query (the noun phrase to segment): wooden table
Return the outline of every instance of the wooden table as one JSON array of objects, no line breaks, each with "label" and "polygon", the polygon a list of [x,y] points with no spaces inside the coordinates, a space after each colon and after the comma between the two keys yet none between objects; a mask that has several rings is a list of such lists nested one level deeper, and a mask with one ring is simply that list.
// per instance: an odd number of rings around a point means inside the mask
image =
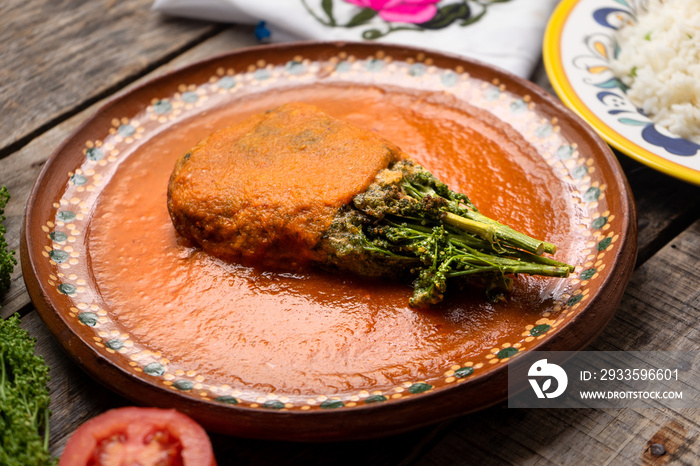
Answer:
[{"label": "wooden table", "polygon": [[[169,18],[150,11],[151,0],[31,0],[3,0],[0,10],[0,183],[7,186],[13,196],[6,210],[7,239],[12,249],[19,250],[20,226],[29,192],[45,161],[64,138],[111,96],[163,72],[206,57],[256,44],[252,28]],[[212,436],[220,464],[407,464],[428,465],[461,464],[634,464],[659,463],[697,464],[700,453],[700,421],[698,411],[680,412],[652,409],[588,410],[515,410],[501,406],[401,435],[366,441],[317,444],[301,444]],[[635,196],[639,217],[639,253],[636,268],[615,318],[589,349],[599,350],[697,350],[700,345],[700,188],[664,175],[618,154]],[[9,292],[0,300],[2,318],[20,312],[23,326],[37,339],[37,352],[44,356],[51,369],[52,420],[50,449],[58,457],[70,435],[79,424],[109,408],[131,404],[89,378],[65,353],[45,328],[29,298],[18,265]],[[653,457],[648,447],[651,443],[664,444],[667,454]],[[540,68],[533,79],[547,89],[546,77]]]}]

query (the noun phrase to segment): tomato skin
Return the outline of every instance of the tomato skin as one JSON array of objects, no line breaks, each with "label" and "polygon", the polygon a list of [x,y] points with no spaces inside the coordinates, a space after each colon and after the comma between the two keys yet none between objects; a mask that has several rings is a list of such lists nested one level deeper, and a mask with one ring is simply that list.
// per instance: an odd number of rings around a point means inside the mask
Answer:
[{"label": "tomato skin", "polygon": [[[127,407],[110,410],[83,423],[71,436],[59,461],[59,466],[90,466],[104,464],[126,466],[135,464],[131,458],[139,455],[151,455],[155,449],[162,448],[171,452],[175,451],[176,459],[172,461],[150,463],[159,466],[181,465],[186,466],[216,466],[215,456],[207,433],[198,423],[178,411],[155,408]],[[105,463],[96,462],[96,458],[101,455]],[[167,443],[159,443],[164,438]],[[150,466],[148,462],[141,466]]]}]

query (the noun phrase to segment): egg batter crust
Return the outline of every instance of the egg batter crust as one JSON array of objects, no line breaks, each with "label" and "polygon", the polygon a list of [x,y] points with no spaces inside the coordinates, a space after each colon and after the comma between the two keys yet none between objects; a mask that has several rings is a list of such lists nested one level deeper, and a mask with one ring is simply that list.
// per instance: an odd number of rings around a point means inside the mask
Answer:
[{"label": "egg batter crust", "polygon": [[292,103],[253,117],[212,134],[179,159],[171,176],[168,191],[168,207],[173,224],[180,235],[197,243],[208,253],[228,261],[240,261],[257,265],[290,268],[314,261],[314,249],[332,222],[339,208],[350,203],[354,196],[366,190],[380,170],[405,157],[398,147],[374,133],[332,118],[313,106],[301,103]]}]

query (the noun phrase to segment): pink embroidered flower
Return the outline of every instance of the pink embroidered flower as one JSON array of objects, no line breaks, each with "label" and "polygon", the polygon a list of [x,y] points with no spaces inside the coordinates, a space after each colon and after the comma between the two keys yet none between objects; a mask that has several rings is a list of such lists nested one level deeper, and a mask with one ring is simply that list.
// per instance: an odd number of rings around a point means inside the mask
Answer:
[{"label": "pink embroidered flower", "polygon": [[437,12],[437,7],[434,5],[441,0],[344,0],[347,2],[365,8],[370,8],[377,11],[380,17],[385,20],[391,22],[395,22],[419,24],[428,21],[434,17]]}]

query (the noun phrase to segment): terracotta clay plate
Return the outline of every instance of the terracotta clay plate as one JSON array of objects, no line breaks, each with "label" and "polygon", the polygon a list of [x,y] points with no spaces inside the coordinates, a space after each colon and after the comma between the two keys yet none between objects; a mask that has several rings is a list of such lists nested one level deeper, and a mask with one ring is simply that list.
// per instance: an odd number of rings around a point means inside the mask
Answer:
[{"label": "terracotta clay plate", "polygon": [[[47,162],[29,200],[22,239],[22,263],[29,292],[44,321],[64,348],[87,372],[118,393],[140,404],[180,408],[214,431],[249,437],[300,440],[345,439],[387,435],[483,408],[505,399],[508,361],[532,349],[575,350],[583,348],[604,328],[616,309],[633,268],[636,251],[636,219],[627,183],[608,147],[570,111],[535,85],[477,62],[421,50],[369,44],[305,43],[254,48],[204,61],[156,79],[109,102],[70,137]],[[304,271],[295,273],[254,269],[217,260],[178,238],[166,211],[166,188],[175,160],[212,131],[292,100],[312,103],[335,116],[384,135],[457,190],[467,193],[483,213],[560,246],[554,258],[577,266],[569,278],[516,277],[514,289],[504,302],[488,303],[479,289],[454,290],[443,303],[428,310],[409,308],[410,284]]]}]

